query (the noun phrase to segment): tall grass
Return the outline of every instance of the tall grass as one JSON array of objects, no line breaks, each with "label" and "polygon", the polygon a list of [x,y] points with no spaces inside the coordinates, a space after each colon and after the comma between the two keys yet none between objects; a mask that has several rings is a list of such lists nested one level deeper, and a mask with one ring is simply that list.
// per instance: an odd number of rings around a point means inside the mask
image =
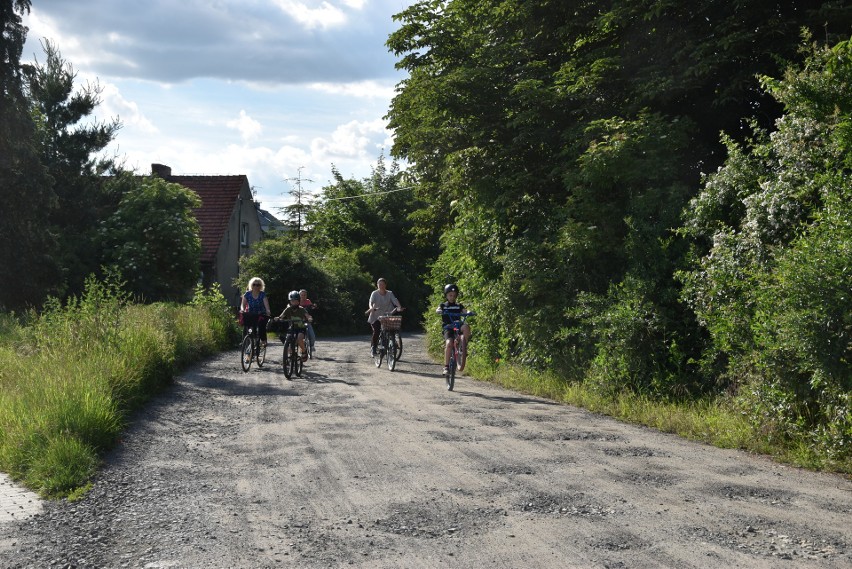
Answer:
[{"label": "tall grass", "polygon": [[46,497],[66,496],[85,485],[97,468],[100,455],[115,443],[130,412],[170,383],[175,372],[184,365],[228,346],[237,331],[221,297],[199,291],[191,305],[158,304],[134,305],[123,296],[118,286],[90,281],[82,299],[74,299],[63,307],[54,301],[40,314],[30,313],[20,323],[9,315],[0,315],[0,469]]}]

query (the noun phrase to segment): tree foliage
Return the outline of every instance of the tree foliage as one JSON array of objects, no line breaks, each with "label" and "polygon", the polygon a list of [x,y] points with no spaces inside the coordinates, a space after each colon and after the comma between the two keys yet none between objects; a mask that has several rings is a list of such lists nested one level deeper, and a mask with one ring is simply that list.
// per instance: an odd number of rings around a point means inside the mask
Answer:
[{"label": "tree foliage", "polygon": [[113,170],[114,161],[97,156],[114,138],[121,124],[116,119],[111,122],[83,124],[100,102],[100,87],[96,84],[87,84],[75,91],[76,73],[71,64],[64,60],[54,43],[44,39],[42,43],[46,58],[44,63],[36,62],[23,67],[32,114],[38,127],[37,139],[41,161],[47,168],[54,182],[52,189],[57,199],[46,220],[53,232],[62,235],[58,250],[53,253],[62,268],[63,276],[57,288],[63,295],[72,295],[81,293],[87,275],[98,272],[101,262],[101,252],[98,247],[97,230],[98,222],[116,205],[103,190],[101,174]]},{"label": "tree foliage", "polygon": [[780,104],[761,90],[755,74],[780,74],[785,62],[799,59],[795,39],[803,27],[835,38],[851,29],[852,9],[842,3],[712,1],[688,4],[654,0],[623,0],[604,3],[506,0],[496,2],[426,0],[396,15],[400,25],[387,42],[409,77],[402,81],[386,117],[396,134],[392,155],[407,160],[425,208],[411,217],[421,225],[413,233],[427,235],[439,227],[442,249],[429,281],[437,292],[450,275],[480,312],[475,341],[480,354],[560,370],[576,380],[589,378],[607,390],[631,389],[670,397],[712,390],[715,386],[696,366],[706,339],[689,308],[679,300],[680,285],[673,276],[685,262],[687,244],[674,233],[681,210],[696,192],[702,171],[721,163],[725,152],[718,135],[721,128],[742,139],[741,117],[754,116],[757,124],[767,128],[782,110]]},{"label": "tree foliage", "polygon": [[196,193],[178,184],[170,183],[156,176],[140,177],[123,174],[108,182],[109,190],[117,196],[118,208],[102,224],[99,234],[104,252],[104,264],[117,267],[131,292],[147,301],[160,300],[188,300],[199,277],[201,246],[198,223],[192,211],[202,204]]},{"label": "tree foliage", "polygon": [[58,267],[52,255],[57,243],[55,236],[44,224],[42,210],[54,207],[56,198],[51,189],[52,181],[48,172],[40,160],[36,142],[36,127],[29,113],[20,64],[20,58],[27,30],[22,21],[22,15],[28,12],[31,4],[29,0],[0,0],[0,112],[0,194],[4,200],[0,212],[0,280],[0,308],[13,309],[39,303],[50,293],[58,279]]}]

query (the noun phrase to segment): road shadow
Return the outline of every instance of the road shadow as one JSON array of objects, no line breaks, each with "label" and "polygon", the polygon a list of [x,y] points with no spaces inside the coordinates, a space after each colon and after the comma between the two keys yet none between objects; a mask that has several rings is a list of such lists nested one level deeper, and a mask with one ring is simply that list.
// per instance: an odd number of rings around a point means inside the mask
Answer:
[{"label": "road shadow", "polygon": [[540,405],[563,406],[560,403],[544,399],[526,397],[522,396],[516,396],[488,395],[471,391],[460,390],[456,387],[453,392],[458,395],[464,397],[476,398],[491,401],[519,404],[533,404]]},{"label": "road shadow", "polygon": [[[272,368],[265,366],[261,368],[253,368],[248,372],[243,372],[236,381],[233,377],[223,377],[204,369],[193,369],[184,371],[176,380],[176,384],[187,384],[196,388],[213,390],[225,395],[242,396],[264,396],[293,397],[301,395],[296,391],[288,388],[282,383],[285,379],[280,367]],[[280,379],[276,376],[280,373]]]},{"label": "road shadow", "polygon": [[307,368],[303,370],[301,377],[295,376],[291,379],[295,381],[302,380],[319,384],[342,384],[350,386],[358,386],[361,384],[356,381],[348,381],[341,379],[331,377],[327,375],[311,371]]}]

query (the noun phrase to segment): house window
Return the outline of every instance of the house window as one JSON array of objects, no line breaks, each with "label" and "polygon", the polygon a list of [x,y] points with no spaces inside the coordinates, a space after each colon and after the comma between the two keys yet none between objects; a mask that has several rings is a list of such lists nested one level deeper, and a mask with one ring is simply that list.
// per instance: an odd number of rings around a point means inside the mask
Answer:
[{"label": "house window", "polygon": [[241,246],[248,246],[249,242],[249,227],[248,223],[242,223],[241,225],[240,238],[240,242]]}]

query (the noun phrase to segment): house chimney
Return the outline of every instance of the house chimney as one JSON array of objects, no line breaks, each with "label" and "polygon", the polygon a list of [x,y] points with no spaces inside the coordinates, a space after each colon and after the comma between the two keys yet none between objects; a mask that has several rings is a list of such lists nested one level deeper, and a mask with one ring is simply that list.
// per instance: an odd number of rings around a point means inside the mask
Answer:
[{"label": "house chimney", "polygon": [[171,176],[171,169],[168,165],[158,164],[155,163],[151,165],[152,175],[155,175],[167,181]]}]

